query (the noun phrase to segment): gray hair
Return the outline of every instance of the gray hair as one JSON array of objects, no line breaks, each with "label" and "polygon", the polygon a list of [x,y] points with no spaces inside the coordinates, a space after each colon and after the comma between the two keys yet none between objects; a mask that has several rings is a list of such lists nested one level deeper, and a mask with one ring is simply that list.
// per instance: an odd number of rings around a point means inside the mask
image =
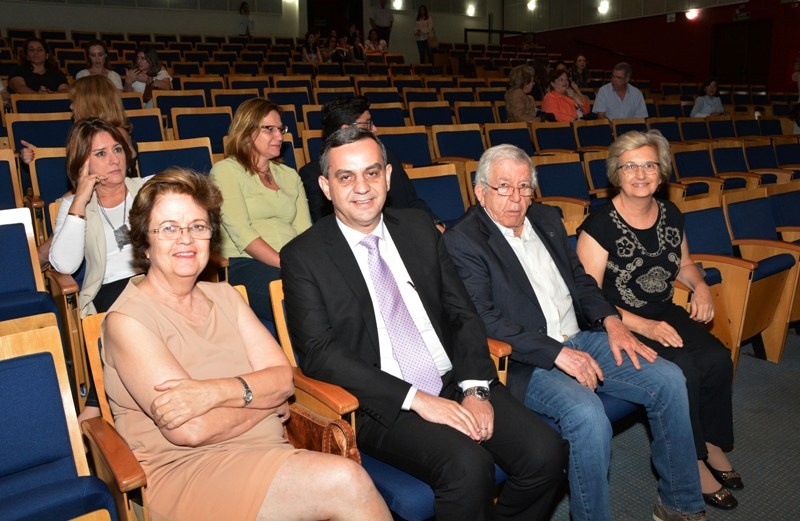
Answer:
[{"label": "gray hair", "polygon": [[614,66],[614,71],[623,71],[625,75],[626,78],[630,78],[632,75],[632,69],[630,65],[626,62],[620,62]]},{"label": "gray hair", "polygon": [[355,125],[351,125],[338,130],[326,138],[322,146],[319,160],[322,175],[328,179],[328,169],[330,165],[329,156],[331,150],[335,148],[366,139],[370,139],[377,143],[381,153],[382,164],[385,168],[388,162],[386,150],[384,146],[373,132],[363,129]]},{"label": "gray hair", "polygon": [[606,170],[609,181],[616,188],[620,188],[619,170],[620,162],[619,158],[623,153],[647,146],[653,147],[657,153],[659,165],[659,177],[660,183],[667,182],[672,172],[672,165],[669,141],[657,130],[651,130],[646,133],[638,131],[630,131],[617,138],[609,148],[606,163]]},{"label": "gray hair", "polygon": [[475,182],[475,186],[480,185],[489,186],[489,177],[494,164],[504,160],[508,160],[528,166],[530,173],[532,187],[536,188],[537,178],[535,168],[531,159],[523,150],[513,145],[507,144],[502,144],[490,148],[485,151],[480,158],[476,173]]}]

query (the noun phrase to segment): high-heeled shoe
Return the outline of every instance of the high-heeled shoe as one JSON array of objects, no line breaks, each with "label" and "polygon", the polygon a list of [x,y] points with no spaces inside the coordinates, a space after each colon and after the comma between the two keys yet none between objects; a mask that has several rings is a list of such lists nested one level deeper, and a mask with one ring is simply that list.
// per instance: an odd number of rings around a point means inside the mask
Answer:
[{"label": "high-heeled shoe", "polygon": [[738,506],[738,501],[730,491],[723,486],[718,491],[711,494],[702,494],[705,503],[711,506],[725,510],[732,510]]},{"label": "high-heeled shoe", "polygon": [[716,480],[725,487],[732,490],[741,490],[744,486],[740,475],[735,470],[725,471],[721,471],[716,469],[709,464],[707,460],[703,460],[706,466]]}]

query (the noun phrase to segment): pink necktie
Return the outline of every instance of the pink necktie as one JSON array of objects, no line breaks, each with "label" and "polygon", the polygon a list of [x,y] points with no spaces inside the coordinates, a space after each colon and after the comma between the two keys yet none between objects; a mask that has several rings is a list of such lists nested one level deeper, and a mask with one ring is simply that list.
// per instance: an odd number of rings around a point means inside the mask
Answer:
[{"label": "pink necktie", "polygon": [[438,396],[442,387],[442,381],[431,354],[424,342],[404,302],[393,274],[378,250],[378,236],[368,234],[360,243],[368,249],[368,265],[383,319],[391,340],[393,356],[399,364],[404,380],[421,390],[434,396]]}]

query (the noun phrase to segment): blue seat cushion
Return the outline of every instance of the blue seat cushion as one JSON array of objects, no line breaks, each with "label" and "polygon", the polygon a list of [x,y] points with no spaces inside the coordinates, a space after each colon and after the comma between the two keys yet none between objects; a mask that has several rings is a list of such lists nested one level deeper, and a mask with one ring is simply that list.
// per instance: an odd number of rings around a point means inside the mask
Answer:
[{"label": "blue seat cushion", "polygon": [[58,317],[58,310],[51,296],[47,292],[29,291],[24,291],[20,292],[5,293],[0,300],[0,320],[8,320],[33,315],[52,312]]},{"label": "blue seat cushion", "polygon": [[721,272],[716,268],[705,268],[705,274],[704,279],[706,283],[709,287],[718,284],[722,282]]},{"label": "blue seat cushion", "polygon": [[[422,481],[390,465],[361,452],[362,464],[369,474],[390,510],[399,517],[407,521],[422,521],[434,518],[434,493],[431,487]],[[499,467],[495,465],[495,480],[498,485],[503,483],[507,480],[507,476]]]},{"label": "blue seat cushion", "polygon": [[109,512],[112,521],[118,521],[117,512],[113,498],[105,484],[99,479],[93,476],[84,476],[52,483],[10,496],[4,497],[0,504],[0,519],[7,521],[51,521],[57,519],[71,519],[96,510],[105,510]]},{"label": "blue seat cushion", "polygon": [[787,253],[776,255],[758,261],[758,266],[753,275],[753,282],[757,281],[775,274],[792,268],[795,263],[794,257]]}]

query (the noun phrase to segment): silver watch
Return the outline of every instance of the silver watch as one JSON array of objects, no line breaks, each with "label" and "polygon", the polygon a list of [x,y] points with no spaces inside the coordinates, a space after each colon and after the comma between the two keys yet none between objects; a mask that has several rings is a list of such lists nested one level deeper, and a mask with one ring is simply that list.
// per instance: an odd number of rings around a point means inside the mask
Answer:
[{"label": "silver watch", "polygon": [[490,390],[488,387],[480,386],[474,386],[476,387],[471,387],[463,391],[463,396],[474,396],[482,401],[488,400],[490,397]]},{"label": "silver watch", "polygon": [[253,393],[245,379],[240,376],[234,377],[239,380],[242,384],[244,388],[243,398],[244,402],[244,407],[246,407],[252,402],[253,398]]}]

